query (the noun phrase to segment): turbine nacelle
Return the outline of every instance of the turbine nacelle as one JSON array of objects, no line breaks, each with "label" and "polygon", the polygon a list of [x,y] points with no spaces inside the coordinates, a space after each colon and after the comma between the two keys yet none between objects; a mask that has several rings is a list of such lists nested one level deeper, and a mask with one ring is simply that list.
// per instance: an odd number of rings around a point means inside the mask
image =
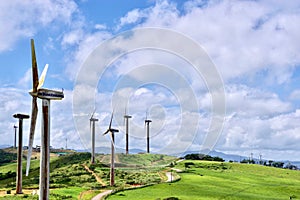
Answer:
[{"label": "turbine nacelle", "polygon": [[63,91],[59,91],[47,89],[40,88],[42,89],[38,89],[37,96],[37,97],[41,99],[56,100],[60,100],[64,98],[64,94]]}]

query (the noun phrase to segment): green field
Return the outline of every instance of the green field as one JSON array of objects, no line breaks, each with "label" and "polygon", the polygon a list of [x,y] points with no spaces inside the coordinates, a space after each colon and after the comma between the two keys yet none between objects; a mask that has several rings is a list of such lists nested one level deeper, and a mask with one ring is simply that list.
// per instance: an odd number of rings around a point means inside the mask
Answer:
[{"label": "green field", "polygon": [[[171,170],[166,166],[178,159],[170,156],[153,154],[134,154],[130,155],[120,154],[116,154],[115,187],[109,187],[109,167],[110,155],[97,154],[96,159],[96,164],[90,165],[90,153],[74,153],[72,154],[58,157],[51,157],[50,170],[50,200],[70,199],[90,199],[102,191],[110,189],[119,191],[106,198],[110,200],[117,199],[151,199],[151,200],[176,199],[257,199],[261,200],[266,199],[272,200],[281,199],[300,199],[300,171],[291,170],[250,164],[229,163],[205,161],[194,161],[188,160],[176,163],[174,168],[183,171],[179,172],[172,171],[177,177],[180,176],[180,180],[172,183],[164,183],[167,179],[166,172]],[[0,180],[0,199],[27,199],[34,200],[39,199],[37,195],[34,196],[29,193],[38,190],[39,174],[39,159],[32,160],[30,176],[23,176],[23,187],[24,195],[6,195],[7,190],[13,192],[15,188],[15,179],[16,163],[7,163],[0,166],[1,179]],[[96,174],[96,177],[89,172],[85,170],[86,166]],[[23,173],[25,173],[25,160],[23,163]],[[138,186],[144,186],[148,185],[143,188],[132,188]],[[95,179],[100,178],[101,182]]]},{"label": "green field", "polygon": [[[90,199],[105,189],[109,188],[109,180],[110,176],[109,171],[109,167],[110,155],[97,154],[96,159],[96,164],[90,165],[90,153],[73,153],[71,154],[59,157],[51,157],[50,170],[50,199],[79,199]],[[164,171],[165,169],[165,165],[175,160],[175,157],[153,154],[136,154],[130,155],[120,154],[116,154],[115,187],[119,189],[129,187],[132,185],[139,185],[151,183],[154,184],[160,183],[166,179]],[[33,196],[31,193],[38,190],[39,178],[39,159],[31,160],[31,168],[29,176],[27,177],[23,175],[23,189],[24,195],[7,195],[5,194],[10,191],[14,194],[16,182],[16,177],[15,173],[16,169],[16,163],[14,162],[3,164],[0,168],[1,177],[0,182],[0,199],[20,199],[24,198],[31,199],[37,199],[37,195]],[[102,183],[97,182],[96,178],[90,173],[85,170],[84,165],[89,167],[102,181]],[[24,159],[23,164],[23,173],[25,175],[26,162]],[[102,185],[103,182],[105,186]]]},{"label": "green field", "polygon": [[[266,199],[272,200],[287,199],[300,199],[300,171],[295,171],[255,165],[232,163],[223,163],[203,161],[185,161],[174,166],[177,168],[183,170],[183,172],[178,174],[181,176],[181,180],[173,183],[167,183],[159,184],[143,188],[118,192],[108,197],[109,200],[129,199],[133,200],[137,199],[158,199],[165,199],[169,197],[175,197],[179,199],[185,199],[189,200],[194,199],[257,199],[261,200]],[[190,168],[185,169],[185,162],[191,162],[195,164],[188,167]]]}]

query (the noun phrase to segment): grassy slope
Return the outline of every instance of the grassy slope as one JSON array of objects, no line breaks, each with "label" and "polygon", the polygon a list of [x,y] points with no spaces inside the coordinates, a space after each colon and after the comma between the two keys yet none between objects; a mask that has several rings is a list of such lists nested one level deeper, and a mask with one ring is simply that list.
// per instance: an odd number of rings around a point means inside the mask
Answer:
[{"label": "grassy slope", "polygon": [[[79,194],[84,191],[91,190],[84,197],[94,193],[93,191],[99,191],[100,185],[90,173],[86,172],[80,163],[85,163],[91,167],[89,163],[90,154],[81,153],[58,157],[51,157],[50,170],[50,199],[78,199]],[[116,168],[116,185],[123,187],[129,184],[125,182],[131,179],[131,182],[139,184],[150,181],[156,182],[160,182],[159,174],[157,172],[161,167],[163,165],[169,163],[175,159],[175,157],[147,154],[133,154],[131,155],[117,154],[119,167]],[[31,171],[29,177],[23,176],[23,189],[38,189],[39,173],[39,160],[32,160],[31,165]],[[97,160],[102,160],[107,167],[104,167],[100,163],[93,166],[95,171],[103,180],[107,184],[109,184],[109,167],[110,155],[97,155]],[[0,180],[0,191],[13,190],[15,189],[15,176],[4,180]],[[4,173],[16,171],[16,163],[10,163],[0,167],[0,172]],[[5,199],[21,199],[22,195],[2,197]],[[23,172],[25,172],[26,160],[23,163]],[[36,197],[29,195],[27,199],[36,199]]]},{"label": "grassy slope", "polygon": [[[85,162],[90,159],[90,154],[82,153],[77,153],[69,155],[60,157],[51,157],[50,170],[50,188],[52,188],[49,194],[53,196],[49,199],[60,199],[65,196],[63,194],[68,194],[68,199],[77,199],[78,195],[84,190],[93,184],[91,183],[86,183],[89,184],[86,188],[82,181],[89,182],[93,177],[82,168],[79,163]],[[31,160],[31,170],[29,176],[27,177],[23,175],[23,189],[38,189],[39,175],[39,160]],[[0,190],[15,190],[15,177],[0,180]],[[11,163],[0,167],[0,172],[5,173],[10,171],[15,172],[16,170],[16,163]],[[14,196],[7,196],[1,198],[8,199],[21,199],[23,195],[17,195],[20,197]],[[26,166],[26,161],[23,161],[23,173],[24,175]],[[36,197],[29,195],[29,199],[36,199]],[[83,175],[86,179],[78,181]],[[54,188],[60,188],[58,189],[52,189]]]},{"label": "grassy slope", "polygon": [[[254,165],[239,164],[233,163],[220,163],[200,161],[192,161],[196,164],[190,167],[187,171],[180,174],[181,180],[177,182],[170,184],[165,183],[139,189],[120,192],[107,198],[110,200],[121,199],[155,199],[171,197],[177,197],[180,199],[258,199],[270,199],[274,200],[279,199],[289,199],[290,195],[296,198],[300,198],[300,172]],[[184,169],[184,161],[176,166],[175,168]]]}]

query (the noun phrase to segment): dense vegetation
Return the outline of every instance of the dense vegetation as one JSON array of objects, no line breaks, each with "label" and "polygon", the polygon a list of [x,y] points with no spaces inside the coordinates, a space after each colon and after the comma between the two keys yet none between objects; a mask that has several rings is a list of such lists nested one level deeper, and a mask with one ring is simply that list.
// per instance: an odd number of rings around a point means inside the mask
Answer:
[{"label": "dense vegetation", "polygon": [[189,160],[199,160],[214,161],[224,162],[224,159],[219,157],[213,157],[209,155],[201,154],[188,154],[184,156],[184,159]]},{"label": "dense vegetation", "polygon": [[17,159],[17,154],[12,152],[5,151],[2,149],[0,149],[0,166],[6,163],[9,163]]}]

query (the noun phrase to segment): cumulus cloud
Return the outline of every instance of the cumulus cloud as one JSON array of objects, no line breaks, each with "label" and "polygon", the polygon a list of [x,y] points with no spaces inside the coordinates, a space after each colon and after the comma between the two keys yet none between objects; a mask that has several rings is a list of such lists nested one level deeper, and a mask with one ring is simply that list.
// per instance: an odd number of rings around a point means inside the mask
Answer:
[{"label": "cumulus cloud", "polygon": [[[297,88],[289,94],[284,94],[282,87],[295,88],[291,86],[291,79],[299,69],[300,57],[299,41],[300,27],[299,3],[295,1],[283,2],[269,0],[261,1],[208,1],[196,0],[178,4],[172,1],[161,0],[146,8],[135,8],[119,18],[114,26],[109,28],[107,24],[93,24],[93,30],[87,27],[88,23],[84,16],[73,14],[80,10],[74,2],[65,0],[61,2],[47,1],[42,3],[29,1],[0,3],[1,8],[0,19],[5,22],[4,16],[13,20],[4,28],[0,28],[0,37],[5,43],[0,41],[0,52],[11,49],[19,38],[31,36],[44,27],[55,26],[55,22],[67,24],[69,28],[62,32],[59,41],[65,52],[66,74],[72,82],[81,72],[79,84],[75,84],[74,91],[65,90],[66,97],[62,102],[53,102],[53,126],[51,141],[55,146],[65,146],[64,138],[68,137],[69,144],[76,148],[90,148],[89,114],[96,108],[95,116],[101,120],[97,124],[97,131],[104,132],[107,128],[112,110],[115,106],[115,116],[113,125],[121,130],[116,139],[116,144],[122,148],[125,140],[123,118],[125,106],[133,117],[131,121],[131,147],[145,149],[145,133],[144,124],[146,110],[153,121],[151,127],[153,151],[174,152],[180,147],[191,147],[195,150],[199,150],[209,131],[213,107],[212,94],[203,75],[207,69],[203,69],[199,75],[188,61],[173,52],[166,52],[162,50],[137,49],[133,52],[128,52],[108,63],[99,63],[99,57],[91,54],[105,40],[122,30],[139,27],[157,27],[171,29],[185,35],[201,45],[216,66],[225,84],[227,113],[226,124],[216,148],[223,151],[249,154],[251,150],[257,154],[262,153],[266,157],[275,158],[274,153],[280,158],[287,152],[291,158],[300,148],[295,144],[300,143],[298,133],[299,111],[294,109],[293,101],[299,100],[299,92]],[[110,57],[111,52],[115,54],[135,47],[138,42],[146,40],[150,35],[146,34],[137,41],[133,31],[129,31],[125,36],[117,41],[113,51],[100,52],[103,59]],[[3,89],[3,102],[1,109],[7,115],[11,115],[10,111],[22,110],[23,106],[14,100],[28,95],[9,89]],[[165,44],[169,47],[173,47],[183,54],[195,55],[175,39],[168,43],[161,41],[163,37],[156,37],[150,43],[154,45]],[[95,146],[109,146],[109,138],[99,136]],[[79,71],[88,57],[92,60],[89,64],[95,67]],[[29,70],[21,81],[20,85],[29,84]],[[103,65],[107,65],[103,74],[95,71]],[[51,37],[48,43],[50,47],[54,43]],[[76,104],[70,97],[77,98]],[[75,93],[79,87],[82,93]],[[8,137],[8,132],[0,134]],[[29,103],[31,97],[26,97]],[[5,121],[11,126],[11,121]],[[168,149],[162,149],[166,144]]]},{"label": "cumulus cloud", "polygon": [[0,4],[1,13],[0,14],[0,20],[2,23],[0,30],[0,52],[12,49],[15,43],[19,40],[25,37],[29,37],[33,36],[36,32],[54,22],[71,23],[72,14],[77,10],[77,5],[72,1],[67,0],[61,1],[30,1],[26,0],[21,2],[12,0],[14,1],[2,1]]}]

